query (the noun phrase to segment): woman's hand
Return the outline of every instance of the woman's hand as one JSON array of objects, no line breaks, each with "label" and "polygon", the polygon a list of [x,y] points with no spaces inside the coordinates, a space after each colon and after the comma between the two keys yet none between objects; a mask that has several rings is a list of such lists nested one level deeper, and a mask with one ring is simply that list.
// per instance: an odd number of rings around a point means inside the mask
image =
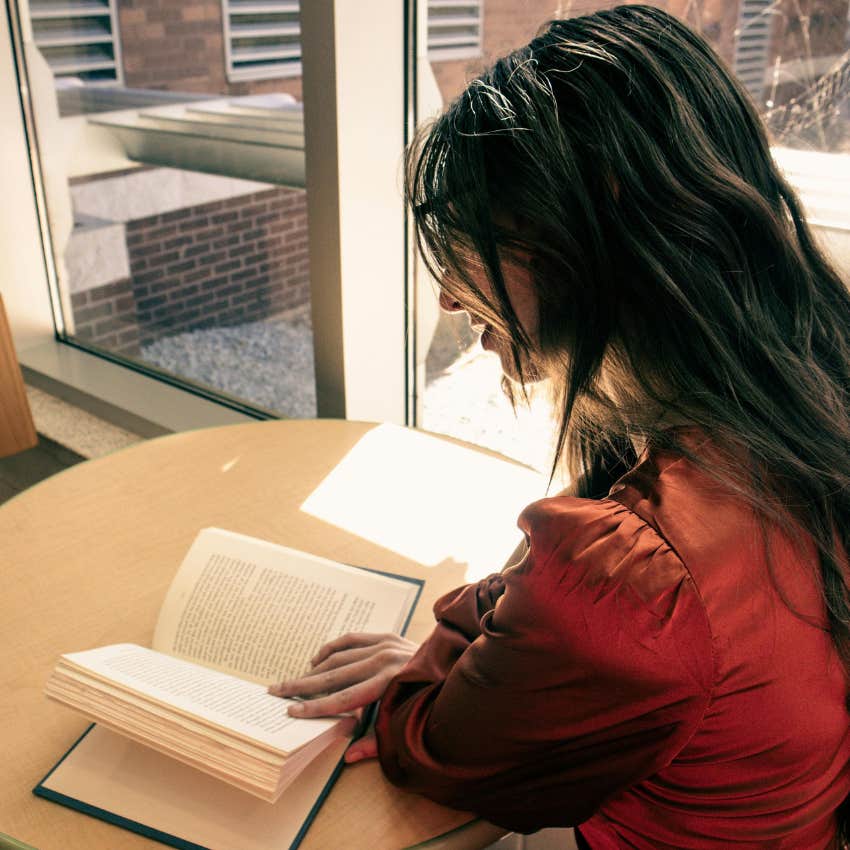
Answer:
[{"label": "woman's hand", "polygon": [[[270,686],[269,693],[282,697],[309,697],[308,701],[298,702],[289,707],[289,714],[294,717],[309,718],[337,714],[362,708],[380,699],[391,679],[402,669],[417,650],[418,645],[395,634],[348,633],[323,646],[311,661],[312,670],[302,677]],[[377,750],[374,733],[370,733],[352,744],[345,756],[347,763],[377,756]]]}]

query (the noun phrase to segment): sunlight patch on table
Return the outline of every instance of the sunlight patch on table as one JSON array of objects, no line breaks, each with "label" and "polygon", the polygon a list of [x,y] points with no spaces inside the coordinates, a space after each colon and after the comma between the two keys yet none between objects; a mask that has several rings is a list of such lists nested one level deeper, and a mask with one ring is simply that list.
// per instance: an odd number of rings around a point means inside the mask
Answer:
[{"label": "sunlight patch on table", "polygon": [[387,424],[378,426],[364,436],[303,503],[300,510],[429,567],[450,560],[467,564],[469,578],[499,570],[521,538],[515,523],[520,512],[530,502],[545,495],[546,482],[539,472],[459,446],[427,434]]}]

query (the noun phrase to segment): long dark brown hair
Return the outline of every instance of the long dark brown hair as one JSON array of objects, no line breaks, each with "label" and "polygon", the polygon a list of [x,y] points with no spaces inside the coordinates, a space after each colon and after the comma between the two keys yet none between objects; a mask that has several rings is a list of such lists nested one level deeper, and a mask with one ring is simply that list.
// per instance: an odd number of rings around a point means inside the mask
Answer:
[{"label": "long dark brown hair", "polygon": [[[624,6],[582,17],[551,22],[539,36],[480,75],[412,145],[407,160],[407,189],[422,254],[447,294],[491,324],[509,346],[519,387],[540,371],[554,380],[560,416],[556,451],[589,496],[604,495],[607,482],[635,460],[631,448],[635,434],[686,452],[670,422],[687,422],[701,428],[732,462],[710,471],[754,506],[763,522],[807,529],[818,549],[822,590],[834,643],[850,678],[850,600],[846,554],[850,545],[850,294],[813,239],[796,197],[774,163],[763,126],[749,98],[705,41],[669,14],[648,6]],[[505,288],[503,261],[529,263],[540,305],[539,339],[531,340],[518,322]],[[493,294],[485,295],[470,276],[471,257],[484,268]]]}]

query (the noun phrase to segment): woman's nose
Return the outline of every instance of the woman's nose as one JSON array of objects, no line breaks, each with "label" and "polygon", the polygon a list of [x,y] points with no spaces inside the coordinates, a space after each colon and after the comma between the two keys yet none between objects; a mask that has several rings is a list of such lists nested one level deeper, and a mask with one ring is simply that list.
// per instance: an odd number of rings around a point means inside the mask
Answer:
[{"label": "woman's nose", "polygon": [[442,310],[446,312],[451,313],[462,311],[464,309],[459,302],[443,290],[441,290],[439,297],[439,304]]}]

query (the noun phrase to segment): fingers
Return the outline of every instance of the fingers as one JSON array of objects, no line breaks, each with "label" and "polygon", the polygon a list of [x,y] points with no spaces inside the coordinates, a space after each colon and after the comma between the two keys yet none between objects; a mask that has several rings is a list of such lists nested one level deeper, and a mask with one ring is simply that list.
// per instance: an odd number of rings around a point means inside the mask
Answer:
[{"label": "fingers", "polygon": [[307,675],[311,675],[345,666],[365,659],[379,657],[382,664],[392,664],[403,658],[407,659],[417,648],[415,644],[397,636],[391,635],[371,645],[358,648],[337,651],[327,657],[322,661],[314,665]]},{"label": "fingers", "polygon": [[321,671],[314,671],[301,678],[284,682],[269,688],[269,693],[280,697],[298,696],[307,697],[336,692],[358,683],[366,681],[377,674],[386,666],[381,653],[338,668],[334,667]]},{"label": "fingers", "polygon": [[313,666],[311,670],[306,674],[311,676],[315,674],[345,666],[371,657],[384,645],[381,643],[370,646],[337,651],[327,657],[321,662]]},{"label": "fingers", "polygon": [[352,743],[347,750],[344,756],[345,763],[354,763],[365,759],[376,758],[378,754],[376,737],[374,730],[370,730],[367,734]]},{"label": "fingers", "polygon": [[347,633],[326,644],[320,648],[318,652],[311,660],[312,665],[318,665],[329,656],[338,651],[374,645],[385,640],[398,637],[397,635],[385,633],[378,634],[374,633]]},{"label": "fingers", "polygon": [[388,680],[383,674],[362,682],[329,695],[302,702],[295,702],[288,707],[288,712],[290,716],[301,718],[311,718],[339,714],[368,705],[380,698],[386,686]]},{"label": "fingers", "polygon": [[350,633],[326,644],[313,659],[314,668],[306,675],[270,686],[267,691],[273,695],[283,697],[313,697],[309,701],[288,706],[289,714],[296,717],[315,717],[344,712],[370,704],[380,698],[392,677],[406,664],[417,649],[417,645],[395,634],[378,634]]}]

